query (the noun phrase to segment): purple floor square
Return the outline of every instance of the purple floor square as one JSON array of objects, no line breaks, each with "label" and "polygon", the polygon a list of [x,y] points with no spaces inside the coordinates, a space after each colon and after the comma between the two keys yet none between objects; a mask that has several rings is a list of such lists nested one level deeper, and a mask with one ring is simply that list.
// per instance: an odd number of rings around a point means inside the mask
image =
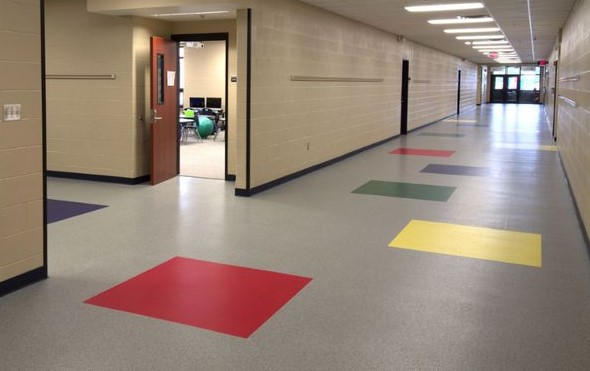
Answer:
[{"label": "purple floor square", "polygon": [[104,205],[92,204],[68,201],[48,199],[47,202],[47,223],[51,223],[66,219],[101,209],[108,206]]}]

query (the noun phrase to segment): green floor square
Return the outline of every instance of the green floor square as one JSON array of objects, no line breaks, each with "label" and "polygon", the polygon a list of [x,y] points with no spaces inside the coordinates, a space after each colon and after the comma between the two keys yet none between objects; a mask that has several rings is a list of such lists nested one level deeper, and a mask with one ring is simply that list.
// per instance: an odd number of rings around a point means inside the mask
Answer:
[{"label": "green floor square", "polygon": [[456,189],[456,187],[441,186],[420,184],[371,180],[362,186],[353,191],[353,193],[375,195],[392,197],[407,198],[423,200],[446,202],[451,196]]}]

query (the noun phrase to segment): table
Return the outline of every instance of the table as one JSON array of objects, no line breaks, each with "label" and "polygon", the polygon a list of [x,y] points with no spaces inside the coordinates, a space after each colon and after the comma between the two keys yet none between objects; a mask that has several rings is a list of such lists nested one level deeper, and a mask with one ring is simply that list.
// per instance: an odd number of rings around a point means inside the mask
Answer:
[{"label": "table", "polygon": [[187,141],[188,139],[188,135],[191,130],[196,134],[197,140],[202,141],[202,139],[200,136],[198,129],[198,124],[195,119],[196,118],[185,118],[182,114],[179,119],[179,122],[181,131],[181,135],[180,140],[183,141]]}]

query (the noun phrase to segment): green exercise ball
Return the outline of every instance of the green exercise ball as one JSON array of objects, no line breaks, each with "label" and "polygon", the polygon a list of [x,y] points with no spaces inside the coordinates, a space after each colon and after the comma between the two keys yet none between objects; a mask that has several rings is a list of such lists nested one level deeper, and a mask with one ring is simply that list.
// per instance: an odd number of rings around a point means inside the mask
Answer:
[{"label": "green exercise ball", "polygon": [[214,125],[213,121],[209,118],[207,117],[199,116],[198,121],[199,119],[199,124],[198,128],[199,134],[201,138],[205,138],[213,133]]}]

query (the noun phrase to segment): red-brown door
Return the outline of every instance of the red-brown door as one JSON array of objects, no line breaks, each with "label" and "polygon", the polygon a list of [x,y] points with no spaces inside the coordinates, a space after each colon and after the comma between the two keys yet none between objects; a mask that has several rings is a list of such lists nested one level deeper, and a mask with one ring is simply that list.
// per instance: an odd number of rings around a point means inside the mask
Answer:
[{"label": "red-brown door", "polygon": [[178,174],[178,116],[177,68],[177,47],[176,42],[158,37],[151,37],[151,183],[155,185],[174,177]]}]

